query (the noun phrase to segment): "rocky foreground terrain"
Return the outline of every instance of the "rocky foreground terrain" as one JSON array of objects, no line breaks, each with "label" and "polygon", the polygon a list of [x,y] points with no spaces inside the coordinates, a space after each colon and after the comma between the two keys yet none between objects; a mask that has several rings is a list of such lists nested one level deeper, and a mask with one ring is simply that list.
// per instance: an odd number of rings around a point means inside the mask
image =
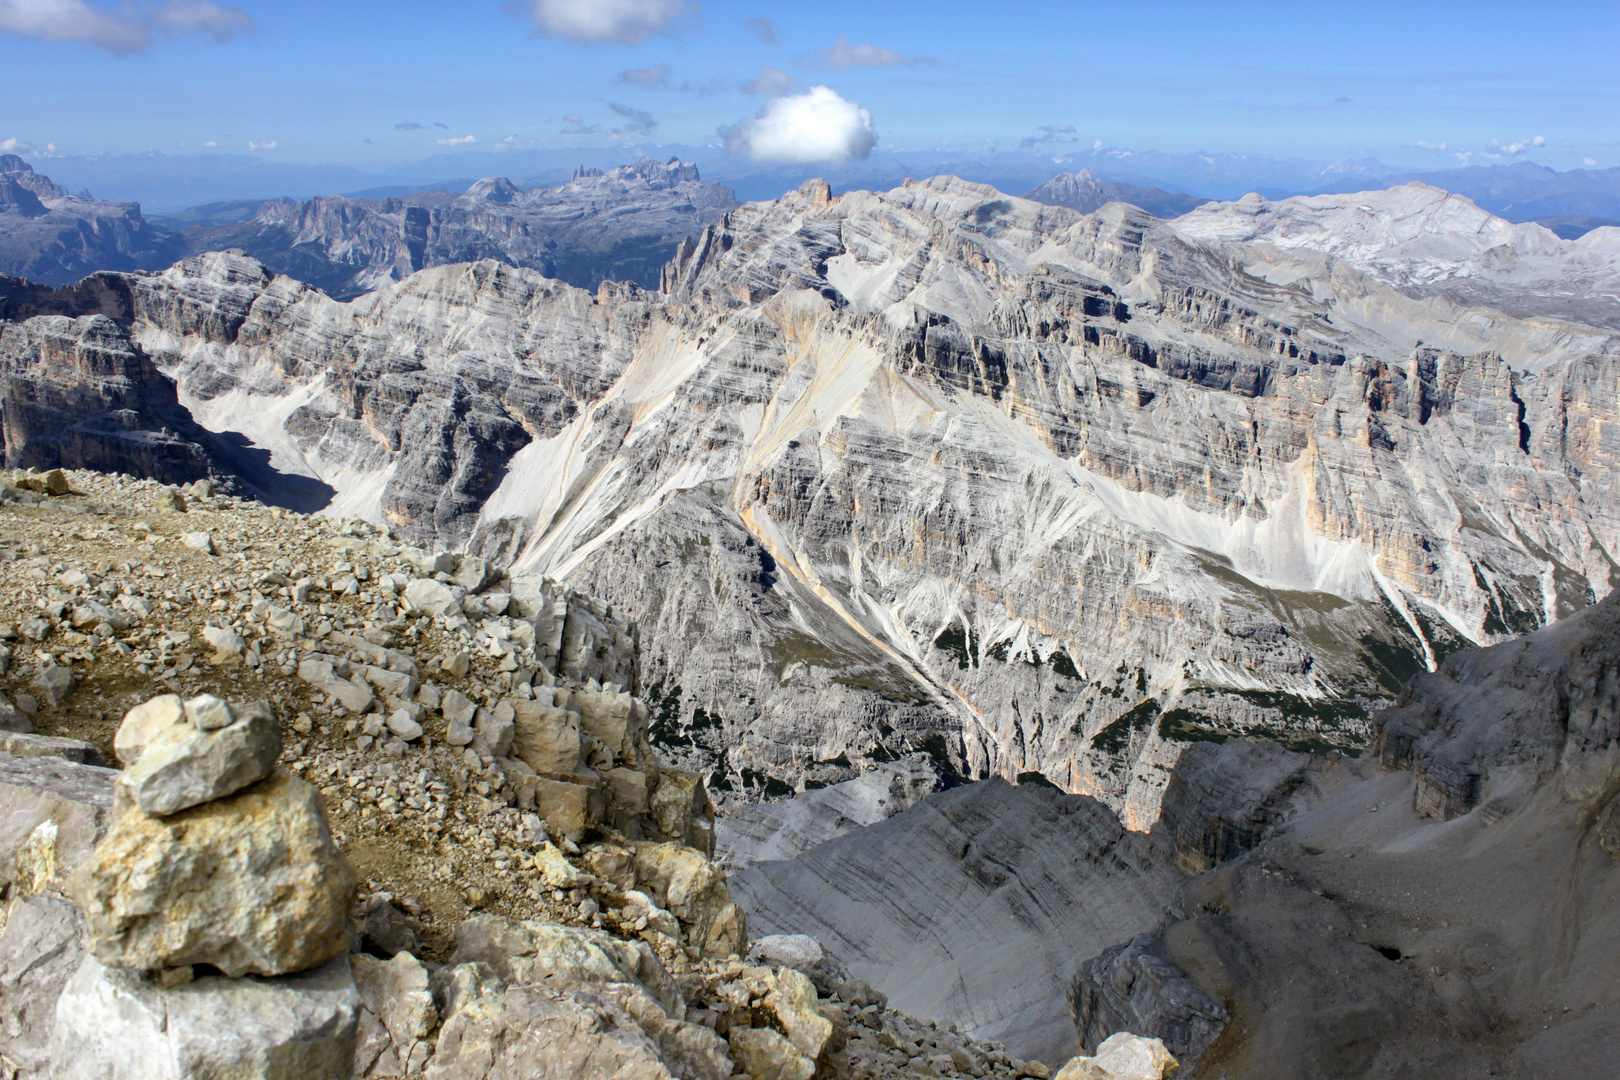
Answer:
[{"label": "rocky foreground terrain", "polygon": [[[0,1077],[350,1077],[727,1077],[1051,1076],[1052,1068],[885,1008],[885,996],[828,961],[811,938],[768,936],[752,942],[712,855],[714,811],[698,776],[663,765],[646,741],[646,708],[636,693],[634,631],[605,606],[528,575],[495,572],[479,558],[425,553],[361,522],[312,519],[215,493],[206,479],[182,489],[88,472],[19,474],[0,490]],[[1169,1060],[1152,1040],[1122,1039],[1096,1059]],[[1096,1075],[1085,1060],[1065,1079]]]},{"label": "rocky foreground terrain", "polygon": [[[938,177],[883,193],[831,195],[825,184],[728,212],[666,266],[657,292],[611,283],[592,293],[495,261],[431,268],[346,304],[240,254],[201,255],[154,276],[103,275],[54,294],[13,282],[0,340],[7,461],[148,471],[137,447],[201,455],[221,488],[390,526],[413,545],[461,550],[601,596],[642,628],[642,669],[654,742],[720,790],[780,793],[854,778],[869,764],[921,752],[958,779],[1039,773],[1067,792],[1092,794],[1146,829],[1187,746],[1255,733],[1299,749],[1355,751],[1371,738],[1371,717],[1412,677],[1459,649],[1524,633],[1581,609],[1610,590],[1620,535],[1613,428],[1620,340],[1601,328],[1415,296],[1343,263],[1310,282],[1276,282],[1245,269],[1230,251],[1117,203],[1088,216]],[[169,392],[207,436],[169,418]]]},{"label": "rocky foreground terrain", "polygon": [[1612,977],[1620,952],[1620,598],[1612,597],[1518,641],[1456,653],[1375,717],[1372,755],[1316,757],[1245,739],[1191,747],[1174,766],[1155,828],[1132,834],[1106,805],[1036,780],[949,785],[925,756],[873,768],[847,783],[760,806],[710,799],[699,775],[670,765],[654,747],[636,644],[645,632],[611,608],[540,577],[413,546],[362,520],[306,517],[218,493],[206,479],[181,488],[102,474],[33,472],[0,485],[0,1059],[3,1076],[797,1077],[1022,1076],[1082,1080],[1195,1077],[1608,1077],[1620,1048]]}]

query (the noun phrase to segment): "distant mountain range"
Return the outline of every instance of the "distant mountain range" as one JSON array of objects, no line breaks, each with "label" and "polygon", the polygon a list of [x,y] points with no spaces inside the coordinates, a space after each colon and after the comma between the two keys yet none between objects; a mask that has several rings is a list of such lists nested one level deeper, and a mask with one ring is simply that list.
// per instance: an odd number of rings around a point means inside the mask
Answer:
[{"label": "distant mountain range", "polygon": [[1075,209],[1083,213],[1092,213],[1110,202],[1121,202],[1136,206],[1161,218],[1176,218],[1212,200],[1166,191],[1158,188],[1113,182],[1099,182],[1088,169],[1075,173],[1061,174],[1026,193],[1024,197],[1037,202]]},{"label": "distant mountain range", "polygon": [[70,195],[15,156],[0,157],[0,272],[51,285],[69,284],[96,270],[156,270],[197,251],[241,249],[270,267],[343,298],[369,291],[426,267],[491,258],[592,290],[606,278],[656,288],[661,269],[684,238],[695,235],[738,202],[729,187],[704,182],[694,165],[643,161],[610,170],[586,167],[561,186],[523,188],[504,178],[478,180],[461,193],[430,191],[378,199],[332,196],[307,199],[237,200],[207,205],[168,217],[144,218],[137,203],[108,203]]}]

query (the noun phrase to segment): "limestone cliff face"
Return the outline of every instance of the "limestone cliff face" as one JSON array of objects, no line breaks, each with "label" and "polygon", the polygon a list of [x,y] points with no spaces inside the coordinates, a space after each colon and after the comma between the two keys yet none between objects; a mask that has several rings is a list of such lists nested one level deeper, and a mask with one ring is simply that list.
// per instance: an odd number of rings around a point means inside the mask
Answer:
[{"label": "limestone cliff face", "polygon": [[1089,217],[939,177],[888,192],[831,196],[825,184],[732,211],[677,254],[656,293],[606,286],[595,295],[495,262],[438,267],[346,304],[228,253],[199,257],[133,284],[132,334],[205,427],[242,433],[283,469],[335,487],[334,511],[376,518],[577,584],[639,624],[643,681],[669,752],[734,784],[842,778],[851,758],[924,748],[969,776],[1039,771],[1148,825],[1180,746],[1251,730],[1303,747],[1363,741],[1370,707],[1449,651],[1539,626],[1607,594],[1620,525],[1615,489],[1616,341],[1599,329],[1476,310],[1418,348],[1412,339],[1438,309],[1344,267],[1309,287],[1268,282],[1158,220],[1117,204]]}]

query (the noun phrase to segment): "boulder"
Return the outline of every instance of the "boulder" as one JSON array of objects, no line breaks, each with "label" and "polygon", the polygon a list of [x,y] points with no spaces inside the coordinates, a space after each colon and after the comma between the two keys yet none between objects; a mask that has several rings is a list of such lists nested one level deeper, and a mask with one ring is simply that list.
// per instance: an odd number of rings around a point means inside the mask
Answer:
[{"label": "boulder", "polygon": [[458,690],[450,689],[443,692],[440,706],[442,714],[448,722],[464,725],[470,725],[475,717],[477,705]]},{"label": "boulder", "polygon": [[[683,1077],[722,1080],[732,1074],[724,1042],[709,1028],[684,1021],[685,1003],[675,982],[646,943],[621,941],[605,932],[486,916],[470,920],[458,929],[453,974],[446,992],[445,1020],[428,1076],[445,1078],[518,1077]],[[476,1071],[479,1061],[495,1063],[488,1073]]]},{"label": "boulder", "polygon": [[635,844],[634,873],[637,886],[652,896],[659,906],[675,914],[685,931],[687,943],[698,948],[702,956],[709,958],[736,956],[747,950],[746,919],[742,909],[732,902],[724,874],[697,851],[676,842],[657,844],[643,842]]},{"label": "boulder", "polygon": [[[0,732],[11,732],[27,734],[33,732],[33,725],[28,715],[14,705],[4,694],[0,694]],[[0,665],[0,672],[4,672],[4,667]]]},{"label": "boulder", "polygon": [[53,706],[61,705],[71,693],[77,682],[76,676],[71,668],[65,665],[51,663],[44,666],[29,685],[39,692],[41,696]]},{"label": "boulder", "polygon": [[346,951],[350,945],[349,908],[356,879],[332,840],[323,802],[313,785],[279,770],[262,781],[229,796],[164,817],[154,816],[123,800],[104,840],[74,873],[69,890],[85,911],[92,955],[110,967],[157,969],[207,963],[234,977],[247,973],[276,975],[313,968]]},{"label": "boulder", "polygon": [[196,713],[199,723],[216,724],[223,713],[228,725],[201,730],[190,724],[174,724],[157,734],[119,780],[141,811],[164,816],[227,796],[269,775],[282,751],[280,728],[265,702],[231,708],[217,698],[201,701]]},{"label": "boulder", "polygon": [[774,1030],[758,1028],[739,1027],[731,1029],[728,1040],[738,1066],[753,1080],[812,1080],[816,1072],[816,1063],[799,1052],[792,1042]]},{"label": "boulder", "polygon": [[514,713],[513,753],[541,775],[560,776],[570,775],[578,771],[580,755],[579,715],[563,709],[533,701],[519,699],[512,702]]},{"label": "boulder", "polygon": [[715,844],[715,812],[700,774],[690,771],[664,768],[659,770],[659,781],[649,797],[647,812],[656,839],[678,841],[712,858]]},{"label": "boulder", "polygon": [[225,1080],[232,1077],[259,1080],[347,1080],[352,1074],[359,998],[347,957],[339,957],[312,971],[273,979],[206,977],[169,989],[131,972],[108,968],[88,957],[59,997],[51,1046],[54,1080]]},{"label": "boulder", "polygon": [[358,683],[338,675],[330,661],[306,658],[300,661],[298,668],[299,678],[337,701],[349,712],[359,714],[367,712],[375,698],[371,689],[362,682]]},{"label": "boulder", "polygon": [[460,610],[455,595],[449,587],[430,578],[415,578],[406,587],[404,596],[414,607],[434,616],[456,613]]},{"label": "boulder", "polygon": [[534,781],[536,794],[535,808],[554,832],[574,841],[581,839],[588,828],[599,820],[601,795],[599,789],[593,785],[549,778],[541,776]]},{"label": "boulder", "polygon": [[207,555],[213,555],[217,553],[211,533],[204,531],[199,531],[182,534],[181,538],[183,545]]},{"label": "boulder", "polygon": [[475,730],[489,745],[493,754],[497,757],[505,757],[511,752],[514,740],[515,728],[511,705],[503,702],[504,708],[499,707],[495,710],[481,709],[477,710]]},{"label": "boulder", "polygon": [[380,1076],[394,1077],[420,1074],[432,1048],[427,1038],[438,1021],[428,971],[410,952],[400,952],[387,962],[359,954],[350,960],[360,1002],[353,1074],[358,1077]]},{"label": "boulder", "polygon": [[202,629],[203,638],[220,654],[229,655],[241,655],[247,651],[247,641],[242,635],[225,628],[207,626]]},{"label": "boulder", "polygon": [[130,765],[138,759],[148,743],[159,733],[186,720],[182,699],[177,695],[169,694],[152,698],[127,711],[114,739],[114,752],[120,763]]},{"label": "boulder", "polygon": [[1053,1080],[1161,1080],[1178,1069],[1178,1063],[1160,1040],[1143,1038],[1126,1032],[1120,1032],[1112,1035],[1099,1046],[1095,1056],[1073,1058],[1058,1071]]}]

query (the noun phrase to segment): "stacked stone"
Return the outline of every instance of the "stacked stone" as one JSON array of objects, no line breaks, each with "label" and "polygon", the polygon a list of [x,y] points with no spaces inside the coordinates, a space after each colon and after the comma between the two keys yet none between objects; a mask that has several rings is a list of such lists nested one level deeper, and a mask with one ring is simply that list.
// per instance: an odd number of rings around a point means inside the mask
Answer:
[{"label": "stacked stone", "polygon": [[58,999],[52,1045],[53,1075],[64,1078],[244,1075],[309,1079],[350,1076],[359,1001],[348,959],[355,876],[332,840],[323,801],[314,786],[275,766],[282,750],[279,725],[264,703],[233,704],[207,694],[185,700],[165,694],[128,712],[113,745],[125,769],[116,782],[112,816],[106,834],[73,874],[67,890],[84,914],[89,955]]}]

